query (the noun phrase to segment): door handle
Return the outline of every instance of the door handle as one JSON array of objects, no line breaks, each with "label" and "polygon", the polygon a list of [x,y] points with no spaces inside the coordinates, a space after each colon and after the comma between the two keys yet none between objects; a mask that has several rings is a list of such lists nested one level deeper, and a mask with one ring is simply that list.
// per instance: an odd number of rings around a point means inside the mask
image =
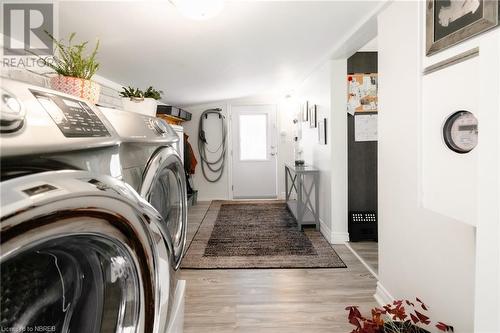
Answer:
[{"label": "door handle", "polygon": [[272,152],[270,153],[272,157],[273,156],[277,155],[277,153]]}]

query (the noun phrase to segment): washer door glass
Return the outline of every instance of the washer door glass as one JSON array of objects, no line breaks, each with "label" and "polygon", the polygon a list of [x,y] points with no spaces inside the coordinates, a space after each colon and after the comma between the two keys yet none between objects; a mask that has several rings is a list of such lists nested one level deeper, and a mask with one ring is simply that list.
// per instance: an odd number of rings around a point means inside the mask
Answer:
[{"label": "washer door glass", "polygon": [[77,332],[81,333],[102,332],[135,332],[139,318],[140,295],[137,273],[132,259],[121,246],[101,237],[88,235],[65,237],[50,240],[31,248],[21,250],[1,262],[1,330],[7,332]]},{"label": "washer door glass", "polygon": [[176,158],[165,164],[163,168],[159,170],[155,181],[152,185],[149,195],[149,201],[158,211],[166,222],[168,231],[172,239],[176,264],[177,268],[180,263],[184,250],[186,235],[186,225],[185,221],[186,207],[184,170],[182,165],[175,156],[171,156]]}]

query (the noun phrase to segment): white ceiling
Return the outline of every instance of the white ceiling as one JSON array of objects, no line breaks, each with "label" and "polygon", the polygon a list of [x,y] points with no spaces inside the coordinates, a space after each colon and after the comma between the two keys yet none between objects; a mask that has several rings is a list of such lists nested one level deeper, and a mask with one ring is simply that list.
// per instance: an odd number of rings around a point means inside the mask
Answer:
[{"label": "white ceiling", "polygon": [[98,58],[101,64],[98,74],[106,78],[122,84],[143,87],[151,85],[165,91],[165,100],[175,105],[187,105],[281,91],[291,89],[331,54],[332,48],[378,5],[378,1],[278,1],[227,1],[223,12],[213,19],[202,21],[195,21],[182,17],[168,1],[164,1],[60,2],[59,30],[61,38],[75,31],[79,40],[88,40],[93,43],[96,37],[100,39],[101,46]]}]

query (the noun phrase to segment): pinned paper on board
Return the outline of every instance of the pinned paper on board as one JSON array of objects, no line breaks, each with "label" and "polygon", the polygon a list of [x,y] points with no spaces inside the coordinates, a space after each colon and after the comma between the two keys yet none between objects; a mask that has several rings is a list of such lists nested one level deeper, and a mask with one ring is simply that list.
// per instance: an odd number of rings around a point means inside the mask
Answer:
[{"label": "pinned paper on board", "polygon": [[378,126],[377,122],[378,118],[377,114],[356,114],[354,117],[354,123],[355,141],[359,142],[368,141],[377,141],[378,137]]},{"label": "pinned paper on board", "polygon": [[353,74],[348,76],[348,104],[347,108],[349,113],[353,115],[356,112],[377,112],[378,108],[378,100],[377,91],[378,79],[377,74]]}]

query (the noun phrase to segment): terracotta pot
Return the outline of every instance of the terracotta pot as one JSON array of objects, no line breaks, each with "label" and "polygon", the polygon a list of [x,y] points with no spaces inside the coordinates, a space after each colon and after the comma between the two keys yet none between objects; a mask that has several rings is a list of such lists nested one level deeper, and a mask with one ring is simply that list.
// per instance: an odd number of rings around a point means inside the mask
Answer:
[{"label": "terracotta pot", "polygon": [[50,78],[50,82],[51,88],[62,92],[68,94],[87,100],[95,105],[98,102],[100,93],[100,85],[93,81],[79,78],[62,76],[58,75]]},{"label": "terracotta pot", "polygon": [[156,116],[157,106],[158,104],[156,100],[152,98],[134,98],[122,97],[123,110],[133,112],[153,117]]}]

